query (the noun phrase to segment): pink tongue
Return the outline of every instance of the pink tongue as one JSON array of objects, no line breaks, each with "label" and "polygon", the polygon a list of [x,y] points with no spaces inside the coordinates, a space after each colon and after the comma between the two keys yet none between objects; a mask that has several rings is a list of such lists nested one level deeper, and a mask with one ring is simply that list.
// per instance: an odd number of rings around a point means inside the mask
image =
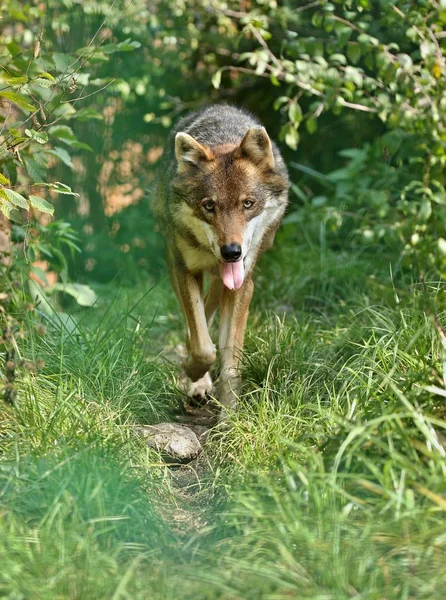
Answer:
[{"label": "pink tongue", "polygon": [[231,290],[235,290],[240,288],[243,283],[244,277],[244,269],[243,260],[239,260],[239,261],[231,263],[221,263],[221,277],[225,286]]}]

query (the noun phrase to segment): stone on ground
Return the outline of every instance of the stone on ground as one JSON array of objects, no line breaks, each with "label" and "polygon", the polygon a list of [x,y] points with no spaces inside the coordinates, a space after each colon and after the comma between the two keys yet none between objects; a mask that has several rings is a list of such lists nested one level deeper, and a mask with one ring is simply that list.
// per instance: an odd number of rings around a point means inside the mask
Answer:
[{"label": "stone on ground", "polygon": [[195,459],[202,452],[202,447],[196,435],[190,428],[174,423],[160,423],[160,424],[149,426],[138,426],[135,428],[138,434],[144,437],[148,446],[153,448],[162,454],[163,458],[168,461],[186,463]]}]

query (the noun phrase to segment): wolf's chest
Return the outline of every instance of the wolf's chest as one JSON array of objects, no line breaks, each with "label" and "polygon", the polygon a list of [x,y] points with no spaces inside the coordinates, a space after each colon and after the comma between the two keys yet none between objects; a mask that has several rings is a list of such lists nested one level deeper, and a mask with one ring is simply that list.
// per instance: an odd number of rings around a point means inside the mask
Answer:
[{"label": "wolf's chest", "polygon": [[181,254],[187,269],[192,272],[211,271],[209,272],[218,271],[218,262],[213,253],[209,252],[204,248],[196,248],[188,244],[181,236],[176,236],[176,244]]}]

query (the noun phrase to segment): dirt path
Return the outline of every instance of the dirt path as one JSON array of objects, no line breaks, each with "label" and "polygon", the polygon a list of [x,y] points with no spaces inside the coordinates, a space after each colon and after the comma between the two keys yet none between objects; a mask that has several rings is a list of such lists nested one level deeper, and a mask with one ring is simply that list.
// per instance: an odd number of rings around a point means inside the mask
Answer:
[{"label": "dirt path", "polygon": [[212,465],[207,448],[208,442],[207,437],[210,430],[216,421],[217,409],[210,404],[203,407],[197,408],[184,404],[184,414],[177,415],[176,422],[189,428],[195,433],[203,449],[197,458],[186,464],[172,468],[171,473],[173,486],[176,498],[176,507],[172,516],[173,528],[181,535],[190,536],[192,532],[197,532],[208,525],[206,508],[212,499],[212,487],[208,485],[208,481],[212,476]]},{"label": "dirt path", "polygon": [[170,468],[173,504],[169,507],[162,507],[163,513],[175,532],[182,537],[191,538],[207,525],[206,509],[210,506],[213,494],[213,486],[209,484],[214,475],[210,456],[208,434],[217,421],[218,413],[218,407],[210,401],[204,406],[199,408],[190,406],[185,399],[183,410],[180,414],[174,415],[170,422],[159,423],[155,425],[140,425],[135,427],[137,433],[146,439],[147,445],[159,451],[166,463]]},{"label": "dirt path", "polygon": [[[174,531],[182,537],[189,538],[208,525],[206,514],[214,492],[210,481],[213,477],[213,469],[209,449],[208,433],[217,422],[219,409],[210,399],[204,406],[198,407],[192,406],[189,399],[184,394],[183,405],[183,410],[172,417],[170,421],[152,426],[141,425],[136,428],[139,434],[146,437],[148,445],[157,449],[170,467],[171,482],[173,491],[173,507],[169,507],[165,510],[166,516]],[[163,449],[173,450],[173,445],[169,443],[169,432],[163,437],[161,443],[155,444],[153,438],[153,430],[157,427],[166,427],[179,425],[178,432],[172,432],[172,437],[181,444],[182,428],[187,428],[184,437],[184,445],[189,446],[186,437],[192,432],[197,438],[196,443],[200,450],[197,456],[180,461],[175,458],[175,452],[163,452]],[[181,344],[175,346],[166,346],[163,350],[164,357],[171,363],[178,365],[179,381],[178,387],[182,390],[187,390],[187,380],[182,370],[181,362],[186,356],[186,350]]]}]

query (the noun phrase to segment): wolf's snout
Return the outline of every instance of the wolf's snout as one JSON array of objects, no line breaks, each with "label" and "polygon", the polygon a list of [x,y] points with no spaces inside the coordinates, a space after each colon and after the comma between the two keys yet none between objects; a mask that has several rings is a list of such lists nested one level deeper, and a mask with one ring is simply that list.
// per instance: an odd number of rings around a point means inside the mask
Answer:
[{"label": "wolf's snout", "polygon": [[220,249],[222,258],[228,262],[234,262],[240,259],[242,253],[242,249],[240,245],[236,243],[233,243],[228,245],[223,245]]}]

